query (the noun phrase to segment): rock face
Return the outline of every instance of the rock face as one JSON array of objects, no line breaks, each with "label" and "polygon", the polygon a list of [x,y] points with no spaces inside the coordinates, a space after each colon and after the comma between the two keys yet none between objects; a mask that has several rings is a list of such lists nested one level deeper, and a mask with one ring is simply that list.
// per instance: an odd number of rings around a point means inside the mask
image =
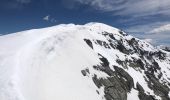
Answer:
[{"label": "rock face", "polygon": [[127,34],[121,30],[101,23],[90,23],[85,25],[72,25],[74,24],[56,26],[49,28],[21,32],[5,36],[0,36],[0,100],[170,100],[170,53],[168,49],[159,49],[144,41]]},{"label": "rock face", "polygon": [[[104,87],[104,96],[106,100],[126,100],[128,99],[128,95],[131,91],[133,89],[137,91],[138,91],[138,96],[137,94],[139,100],[170,100],[169,94],[170,88],[170,79],[168,74],[169,73],[165,71],[165,69],[169,71],[170,69],[170,59],[168,56],[168,50],[165,50],[157,49],[152,46],[148,43],[146,42],[133,37],[121,31],[111,33],[106,30],[104,31],[96,33],[105,38],[105,40],[94,39],[92,40],[85,39],[87,44],[95,51],[100,48],[92,48],[92,44],[101,46],[99,47],[103,49],[104,49],[110,53],[112,53],[111,55],[115,56],[114,60],[107,56],[108,55],[103,53],[98,52],[99,60],[102,61],[98,64],[93,66],[94,70],[100,71],[107,74],[109,76],[102,78],[104,77],[98,77],[95,73],[92,79],[93,81],[98,88]],[[134,77],[139,79],[133,79]],[[138,74],[134,75],[136,74],[134,73],[140,73]],[[138,77],[139,74],[142,75]],[[141,80],[140,82],[140,78],[142,78]],[[133,68],[133,71],[129,71],[132,70]],[[102,55],[107,55],[105,56]]]}]

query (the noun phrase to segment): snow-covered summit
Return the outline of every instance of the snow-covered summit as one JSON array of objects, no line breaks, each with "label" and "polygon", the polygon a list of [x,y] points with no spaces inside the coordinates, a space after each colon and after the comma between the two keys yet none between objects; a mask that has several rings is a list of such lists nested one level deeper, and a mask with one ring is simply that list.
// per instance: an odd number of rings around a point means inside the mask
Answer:
[{"label": "snow-covered summit", "polygon": [[170,56],[169,58],[170,52],[160,49],[154,47],[150,44],[143,40],[141,40],[129,35],[118,29],[101,23],[93,23],[95,22],[82,25],[64,24],[41,29],[36,29],[0,36],[0,100],[169,100],[170,82]]}]

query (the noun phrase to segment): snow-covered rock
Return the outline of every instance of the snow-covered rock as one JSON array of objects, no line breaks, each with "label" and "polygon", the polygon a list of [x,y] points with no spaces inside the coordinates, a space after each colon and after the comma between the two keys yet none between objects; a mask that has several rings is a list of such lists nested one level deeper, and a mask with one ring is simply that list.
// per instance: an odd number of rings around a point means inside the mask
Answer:
[{"label": "snow-covered rock", "polygon": [[1,36],[0,37],[0,100],[170,100],[169,94],[170,88],[170,56],[170,52],[154,47],[145,41],[131,36],[116,28],[100,23],[89,23],[84,25],[64,24],[47,28],[30,30]]},{"label": "snow-covered rock", "polygon": [[169,46],[161,45],[156,47],[159,49],[162,49],[166,51],[170,52],[170,47]]}]

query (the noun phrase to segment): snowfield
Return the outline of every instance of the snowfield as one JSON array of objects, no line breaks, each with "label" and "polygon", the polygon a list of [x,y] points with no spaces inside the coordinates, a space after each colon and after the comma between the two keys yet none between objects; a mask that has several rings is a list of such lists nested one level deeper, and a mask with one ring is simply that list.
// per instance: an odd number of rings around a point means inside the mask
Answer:
[{"label": "snowfield", "polygon": [[[104,85],[99,88],[94,84],[93,79],[94,75],[97,75],[97,79],[98,78],[108,79],[106,78],[110,76],[108,74],[102,71],[95,70],[93,66],[101,63],[98,54],[99,53],[106,58],[110,62],[110,67],[113,71],[115,70],[111,65],[115,65],[121,68],[125,68],[115,61],[117,59],[126,60],[126,58],[130,59],[135,58],[137,59],[141,57],[136,53],[127,57],[125,54],[116,49],[106,49],[105,47],[95,44],[95,40],[108,41],[109,37],[106,37],[99,33],[107,31],[109,33],[113,33],[114,37],[118,40],[124,39],[129,40],[133,38],[132,36],[124,36],[119,33],[120,30],[104,24],[98,23],[90,23],[85,25],[76,25],[72,24],[64,25],[64,24],[47,28],[40,29],[36,29],[0,36],[0,96],[0,100],[108,100],[105,98]],[[156,98],[161,100],[160,96],[155,94],[154,91],[149,88],[146,81],[144,71],[139,71],[138,69],[128,68],[124,70],[133,78],[135,84],[138,82],[144,89],[146,94],[155,95],[155,99]],[[168,78],[169,76],[169,64],[164,62],[157,59],[156,61],[161,65],[165,67],[161,69],[165,72],[161,80],[165,79],[169,82]],[[127,100],[140,100],[138,96],[138,92],[135,85],[133,89],[127,94]],[[154,47],[147,43],[144,43],[144,41],[140,41],[139,44],[143,49],[143,50],[156,52],[157,51]],[[84,39],[88,39],[92,41],[93,45],[93,49],[88,46]],[[88,69],[90,71],[88,75],[83,76],[81,71],[84,69]],[[124,40],[123,44],[128,49],[133,48]],[[114,41],[111,42],[114,44]]]},{"label": "snowfield", "polygon": [[31,30],[8,35],[0,37],[0,43],[1,47],[0,52],[0,96],[1,100],[57,100],[55,99],[64,100],[100,100],[101,97],[97,95],[96,91],[95,91],[97,87],[89,80],[83,77],[81,73],[81,70],[98,62],[96,56],[85,43],[84,41],[80,41],[82,38],[83,33],[88,31],[83,31],[80,33],[77,32],[77,27],[74,25],[61,25],[55,27],[42,29],[38,30]]}]

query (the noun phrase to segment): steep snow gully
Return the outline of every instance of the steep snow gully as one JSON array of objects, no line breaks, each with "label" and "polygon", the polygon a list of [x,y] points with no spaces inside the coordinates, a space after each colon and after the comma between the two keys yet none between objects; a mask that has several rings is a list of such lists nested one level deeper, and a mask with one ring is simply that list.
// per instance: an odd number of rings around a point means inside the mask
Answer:
[{"label": "steep snow gully", "polygon": [[101,23],[89,23],[84,25],[64,24],[42,29],[36,29],[0,36],[0,100],[170,100],[170,52],[157,48],[144,41],[127,34],[120,30]]}]

